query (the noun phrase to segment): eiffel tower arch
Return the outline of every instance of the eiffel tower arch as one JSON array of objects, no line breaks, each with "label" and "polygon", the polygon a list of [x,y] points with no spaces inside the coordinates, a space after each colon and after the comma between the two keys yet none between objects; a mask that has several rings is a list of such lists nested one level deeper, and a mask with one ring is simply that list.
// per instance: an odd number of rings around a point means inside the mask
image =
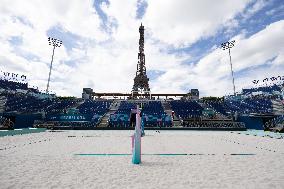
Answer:
[{"label": "eiffel tower arch", "polygon": [[149,78],[147,77],[146,70],[145,62],[144,45],[144,27],[141,22],[141,26],[139,28],[140,37],[139,42],[139,48],[138,59],[136,75],[134,79],[134,84],[132,90],[132,94],[134,95],[138,95],[140,92],[142,96],[143,95],[149,96],[150,95]]}]

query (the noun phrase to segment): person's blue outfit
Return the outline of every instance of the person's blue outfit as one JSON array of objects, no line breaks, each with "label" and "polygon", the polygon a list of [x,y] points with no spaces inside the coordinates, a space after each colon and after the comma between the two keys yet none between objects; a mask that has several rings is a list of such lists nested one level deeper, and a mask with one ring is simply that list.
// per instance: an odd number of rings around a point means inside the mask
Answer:
[{"label": "person's blue outfit", "polygon": [[141,123],[141,137],[145,136],[144,130],[144,126],[146,122],[145,118],[146,117],[142,116]]}]

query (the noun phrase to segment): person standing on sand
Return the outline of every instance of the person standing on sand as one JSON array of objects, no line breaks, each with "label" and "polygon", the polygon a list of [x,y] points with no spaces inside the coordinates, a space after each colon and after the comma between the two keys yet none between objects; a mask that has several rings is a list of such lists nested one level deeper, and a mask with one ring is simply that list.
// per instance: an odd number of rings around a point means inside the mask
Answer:
[{"label": "person standing on sand", "polygon": [[146,119],[145,116],[142,115],[142,113],[140,113],[141,119],[141,137],[145,136],[144,127],[146,123]]}]

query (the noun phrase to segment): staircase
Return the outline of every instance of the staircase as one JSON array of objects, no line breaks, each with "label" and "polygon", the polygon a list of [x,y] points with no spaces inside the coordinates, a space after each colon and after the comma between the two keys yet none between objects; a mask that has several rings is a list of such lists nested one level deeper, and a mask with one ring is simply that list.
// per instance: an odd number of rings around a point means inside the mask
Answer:
[{"label": "staircase", "polygon": [[172,116],[172,111],[171,106],[168,101],[161,101],[162,106],[165,112],[166,113],[168,114],[166,115]]},{"label": "staircase", "polygon": [[85,102],[84,100],[81,100],[79,101],[73,105],[69,106],[66,110],[67,110],[67,112],[72,109],[79,109],[77,108]]},{"label": "staircase", "polygon": [[108,122],[110,115],[117,111],[120,105],[121,101],[118,101],[114,100],[112,104],[111,103],[110,108],[108,112],[101,118],[100,122],[99,122],[97,127],[108,127]]},{"label": "staircase", "polygon": [[272,104],[273,112],[275,115],[284,115],[284,106],[281,101],[282,100],[272,100]]},{"label": "staircase", "polygon": [[216,115],[216,119],[223,119],[221,120],[229,119],[227,116],[219,112],[207,104],[202,102],[198,102],[199,105],[204,109],[209,109],[214,111]]},{"label": "staircase", "polygon": [[[172,111],[173,111],[169,102],[164,100],[165,101],[161,101],[162,105],[163,108],[166,114],[172,117]],[[180,123],[180,122],[179,118],[175,115],[174,114],[174,118],[172,122],[172,126],[175,127],[182,127]]]},{"label": "staircase", "polygon": [[7,98],[4,96],[0,96],[0,113],[3,113],[5,110],[5,105],[7,101]]},{"label": "staircase", "polygon": [[201,102],[198,102],[198,103],[203,109],[210,108],[212,109],[210,106],[205,103]]}]

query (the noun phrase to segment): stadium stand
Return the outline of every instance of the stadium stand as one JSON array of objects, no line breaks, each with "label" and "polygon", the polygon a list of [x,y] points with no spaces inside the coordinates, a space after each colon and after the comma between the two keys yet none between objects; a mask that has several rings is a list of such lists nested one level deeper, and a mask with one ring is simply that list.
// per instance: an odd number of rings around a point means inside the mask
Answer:
[{"label": "stadium stand", "polygon": [[273,111],[271,99],[264,97],[254,97],[250,98],[251,97],[247,98],[238,100],[231,99],[233,100],[225,100],[224,104],[226,111],[231,112],[237,112],[243,114],[257,113],[262,114],[269,113],[273,113]]},{"label": "stadium stand", "polygon": [[[39,114],[43,114],[42,119],[38,120],[38,126],[40,121],[44,123],[53,125],[53,127],[64,128],[93,128],[98,126],[116,128],[120,127],[124,128],[128,128],[133,124],[132,111],[139,104],[141,108],[141,115],[146,127],[172,127],[174,122],[179,123],[174,126],[179,125],[188,128],[238,128],[243,129],[243,126],[237,122],[233,123],[233,118],[235,113],[241,116],[245,115],[250,116],[254,114],[261,115],[268,115],[277,116],[277,119],[266,123],[266,127],[270,128],[278,124],[284,111],[283,106],[283,97],[278,96],[282,90],[280,85],[276,85],[249,89],[245,89],[237,96],[230,96],[216,100],[144,100],[106,100],[100,99],[94,100],[88,99],[84,100],[79,98],[65,98],[39,93],[37,89],[29,88],[27,83],[16,82],[0,79],[0,113],[4,115],[6,113],[16,116],[20,114],[28,115]],[[71,120],[74,115],[84,116],[84,120],[77,121]],[[101,124],[103,117],[107,124]],[[60,116],[65,116],[64,120],[60,120]],[[66,116],[71,116],[70,120],[66,119]],[[69,111],[73,109],[77,110],[75,112]],[[170,116],[173,111],[175,116]],[[54,120],[50,119],[52,116]]]},{"label": "stadium stand", "polygon": [[28,85],[27,83],[23,83],[19,82],[11,81],[3,79],[1,79],[0,82],[0,88],[7,90],[18,90],[16,89],[28,90]]},{"label": "stadium stand", "polygon": [[249,95],[253,93],[261,92],[269,94],[271,94],[276,91],[281,92],[281,87],[278,85],[275,84],[271,86],[257,87],[259,88],[244,89],[242,90],[242,94],[245,95]]},{"label": "stadium stand", "polygon": [[[160,101],[143,101],[139,104],[143,104],[141,114],[142,112],[142,118],[145,123],[145,127],[170,127],[172,124],[171,117],[167,115],[164,111],[164,110]],[[136,104],[131,102],[123,101],[122,101],[118,109],[115,113],[110,116],[109,121],[109,126],[112,127],[127,127],[131,126],[130,124],[131,114],[131,110],[137,109],[136,108]]]},{"label": "stadium stand", "polygon": [[125,128],[130,126],[130,118],[131,110],[136,108],[136,105],[134,103],[125,101],[121,101],[120,105],[115,113],[111,114],[108,121],[109,123],[109,127],[123,127]]},{"label": "stadium stand", "polygon": [[210,100],[203,102],[208,105],[210,107],[214,109],[215,111],[220,113],[224,115],[228,115],[228,114],[227,110],[228,111],[225,105],[222,101],[217,100],[215,101],[216,100],[212,101],[214,100],[208,101]]},{"label": "stadium stand", "polygon": [[84,102],[84,103],[77,107],[78,110],[79,108],[79,112],[83,114],[93,114],[102,115],[106,113],[109,109],[110,106],[112,102],[110,101],[105,100],[99,101],[89,100],[89,99]]},{"label": "stadium stand", "polygon": [[193,101],[188,101],[178,100],[174,100],[170,102],[172,109],[175,113],[175,114],[183,119],[194,118],[194,117],[198,117],[202,116],[202,114],[203,108],[197,103],[199,102]]},{"label": "stadium stand", "polygon": [[35,97],[31,95],[18,93],[6,93],[6,96],[7,100],[5,106],[5,111],[8,112],[29,113],[33,113],[45,111],[43,112],[48,113],[54,113],[52,114],[59,113],[63,113],[67,109],[73,106],[81,100],[75,99],[62,99],[56,98],[52,99],[46,98],[48,99],[42,99]]},{"label": "stadium stand", "polygon": [[145,102],[143,107],[142,110],[142,116],[145,117],[145,127],[169,127],[172,125],[171,121],[171,117],[166,114],[162,106],[162,103],[159,101],[147,101],[149,102]]}]

